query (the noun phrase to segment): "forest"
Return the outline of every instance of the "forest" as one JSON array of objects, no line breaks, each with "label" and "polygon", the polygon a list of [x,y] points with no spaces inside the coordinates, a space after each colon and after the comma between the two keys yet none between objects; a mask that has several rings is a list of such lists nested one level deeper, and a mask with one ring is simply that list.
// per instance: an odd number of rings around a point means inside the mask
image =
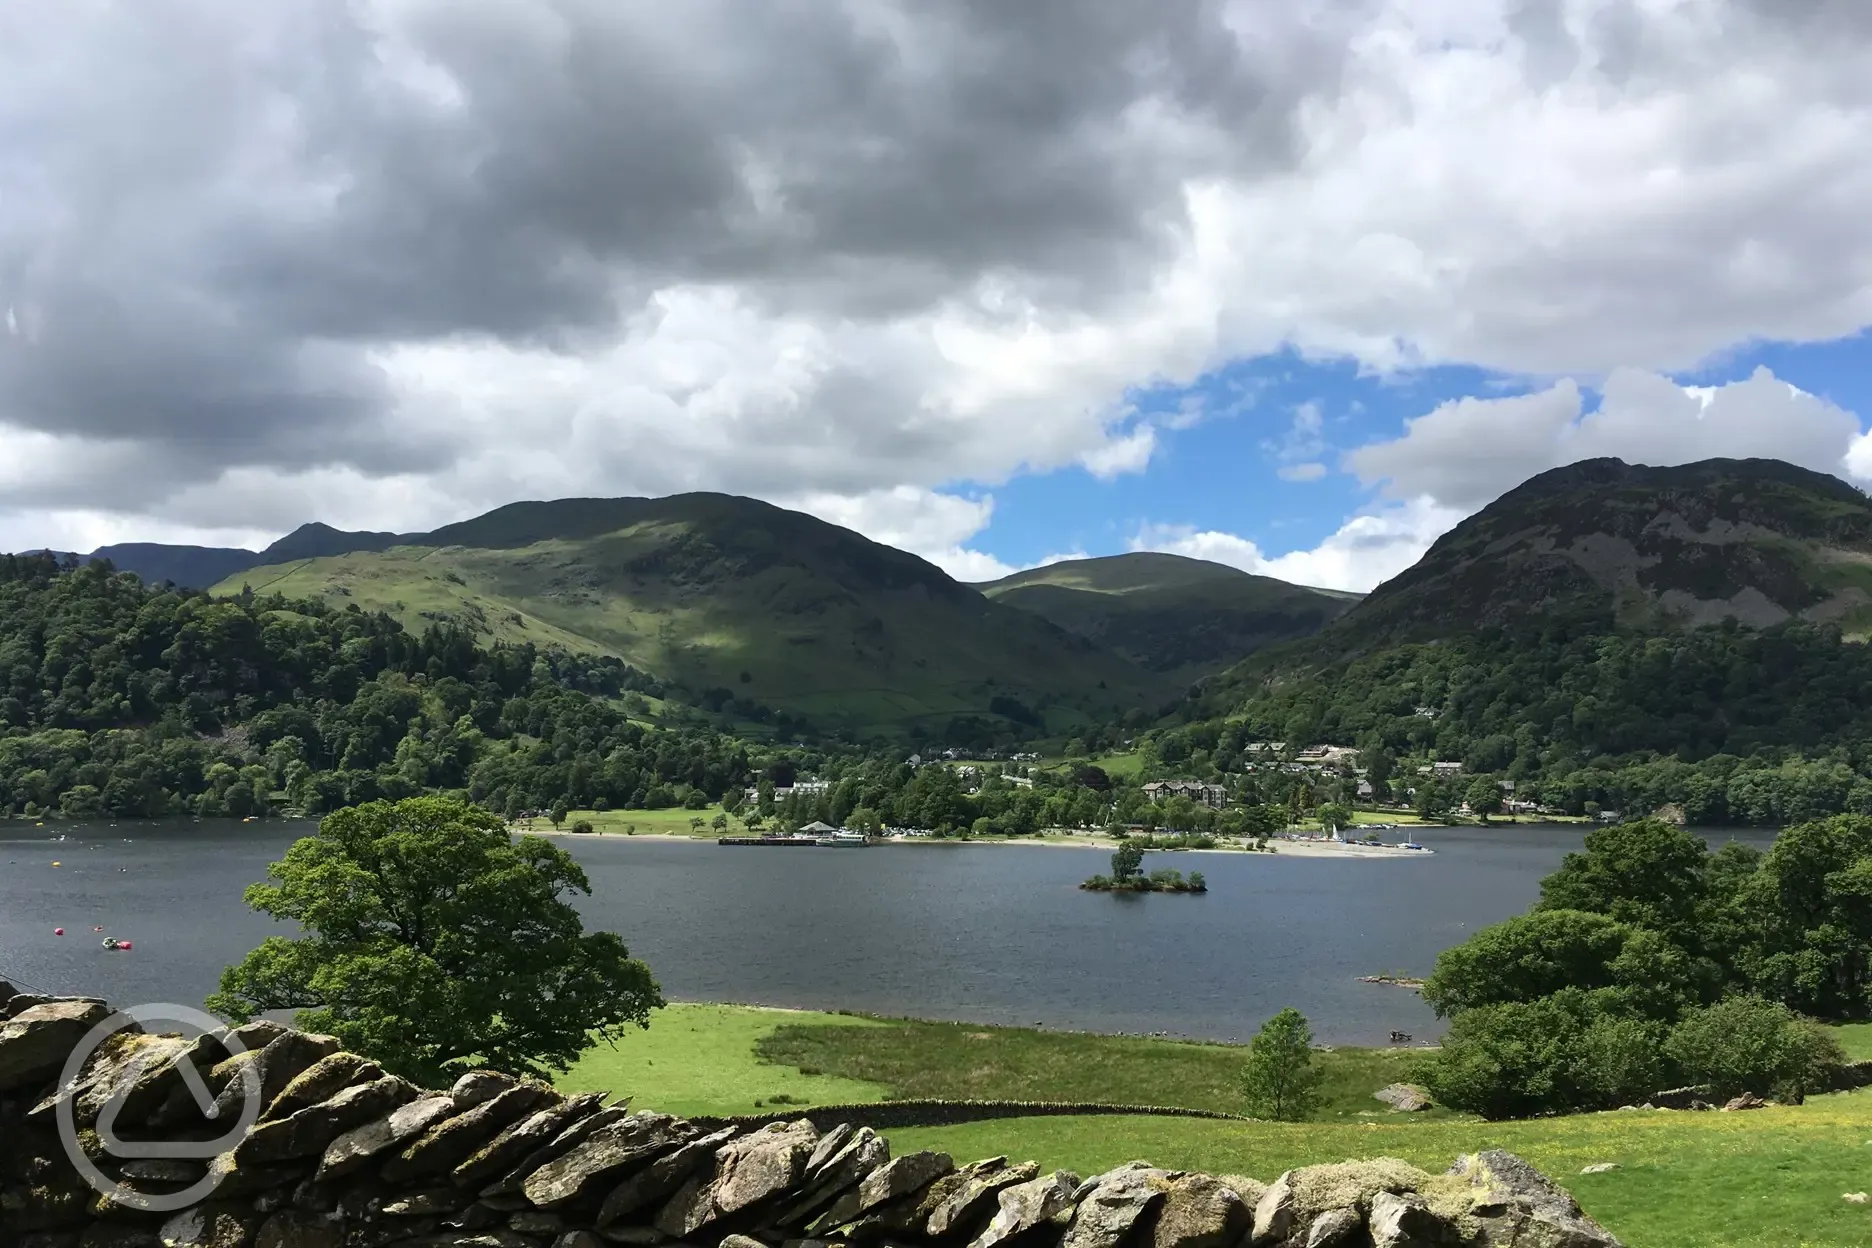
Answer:
[{"label": "forest", "polygon": [[633,720],[623,705],[630,692],[658,694],[658,682],[616,661],[540,652],[529,646],[483,648],[468,633],[439,624],[414,635],[386,616],[279,598],[212,599],[202,594],[150,587],[102,562],[77,567],[43,556],[0,556],[0,810],[80,816],[245,815],[285,808],[314,814],[365,801],[435,791],[456,794],[503,813],[544,808],[558,801],[625,806],[673,805],[699,794],[712,801],[751,774],[745,744],[705,728],[656,728]]},{"label": "forest", "polygon": [[1757,631],[1725,624],[1673,633],[1618,632],[1590,620],[1529,630],[1498,630],[1382,649],[1310,668],[1252,663],[1198,691],[1181,710],[1182,724],[1151,734],[1150,747],[1165,766],[1198,777],[1242,772],[1249,743],[1267,740],[1355,745],[1379,784],[1401,789],[1407,760],[1459,761],[1466,777],[1514,781],[1516,796],[1574,814],[1678,807],[1692,824],[1777,826],[1842,813],[1872,814],[1872,649],[1832,626],[1797,622]]}]

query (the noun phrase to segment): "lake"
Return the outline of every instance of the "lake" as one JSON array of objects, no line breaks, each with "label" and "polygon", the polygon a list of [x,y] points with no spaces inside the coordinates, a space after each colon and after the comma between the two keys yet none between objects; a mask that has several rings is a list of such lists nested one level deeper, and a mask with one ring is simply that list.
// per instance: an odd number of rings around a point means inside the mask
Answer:
[{"label": "lake", "polygon": [[[1323,1043],[1383,1043],[1393,1028],[1431,1039],[1440,1028],[1413,991],[1357,982],[1360,974],[1427,974],[1437,954],[1475,929],[1521,912],[1538,896],[1538,883],[1587,832],[1576,824],[1413,830],[1435,855],[1349,860],[1218,853],[1162,855],[1183,870],[1200,869],[1210,882],[1206,896],[1090,894],[1076,884],[1109,866],[1105,849],[928,843],[857,850],[780,850],[629,838],[558,838],[588,870],[595,894],[579,901],[588,926],[614,929],[652,967],[668,999],[750,1003],[1101,1031],[1243,1040],[1280,1007],[1299,1007]],[[0,975],[25,988],[101,996],[119,1005],[156,1001],[196,1005],[216,986],[221,969],[282,927],[244,908],[241,895],[311,822],[0,825]],[[1705,833],[1713,845],[1735,837],[1766,847],[1772,832]],[[96,925],[136,946],[129,953],[102,950]]]}]

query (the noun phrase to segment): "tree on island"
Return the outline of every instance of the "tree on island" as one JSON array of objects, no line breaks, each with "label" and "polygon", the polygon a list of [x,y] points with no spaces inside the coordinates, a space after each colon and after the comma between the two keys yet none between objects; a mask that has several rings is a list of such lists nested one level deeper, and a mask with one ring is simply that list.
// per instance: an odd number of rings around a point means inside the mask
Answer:
[{"label": "tree on island", "polygon": [[1144,851],[1142,847],[1134,843],[1121,844],[1111,856],[1112,881],[1116,886],[1127,886],[1140,872]]},{"label": "tree on island", "polygon": [[626,1025],[648,1026],[649,1011],[665,1004],[649,969],[612,932],[586,932],[566,893],[591,893],[587,877],[570,855],[538,837],[510,838],[500,817],[452,798],[412,798],[394,803],[377,801],[326,816],[316,835],[299,839],[244,896],[249,907],[301,927],[302,937],[269,937],[240,963],[225,970],[208,1008],[241,1021],[270,1010],[296,1010],[300,1028],[336,1035],[347,1048],[374,1058],[395,1074],[433,1086],[479,1066],[524,1076],[563,1071],[598,1037],[611,1039]]},{"label": "tree on island", "polygon": [[1308,1022],[1300,1012],[1288,1006],[1265,1023],[1251,1043],[1242,1083],[1244,1097],[1251,1115],[1281,1121],[1304,1121],[1318,1104],[1318,1087],[1324,1073],[1311,1067],[1312,1038]]}]

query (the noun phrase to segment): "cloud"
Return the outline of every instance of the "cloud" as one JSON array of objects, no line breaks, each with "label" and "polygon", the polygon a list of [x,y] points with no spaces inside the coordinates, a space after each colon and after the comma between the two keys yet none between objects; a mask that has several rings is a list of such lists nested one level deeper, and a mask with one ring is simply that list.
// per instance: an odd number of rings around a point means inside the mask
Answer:
[{"label": "cloud", "polygon": [[1322,479],[1328,472],[1325,464],[1315,461],[1281,465],[1277,470],[1277,474],[1281,479],[1291,482],[1312,482]]},{"label": "cloud", "polygon": [[1610,456],[1636,463],[1670,465],[1717,457],[1781,459],[1820,471],[1872,480],[1872,463],[1857,416],[1782,381],[1760,367],[1747,379],[1715,387],[1681,387],[1663,376],[1630,369],[1614,370],[1606,379],[1598,407],[1587,412],[1580,388],[1569,379],[1540,392],[1499,398],[1461,398],[1407,422],[1404,436],[1359,447],[1344,458],[1348,469],[1394,498],[1430,497],[1447,506],[1471,512],[1536,473],[1584,459]]},{"label": "cloud", "polygon": [[1131,541],[1131,549],[1173,553],[1230,565],[1248,572],[1315,587],[1365,592],[1409,567],[1444,533],[1462,519],[1464,513],[1425,498],[1384,505],[1352,517],[1314,547],[1270,557],[1253,541],[1230,533],[1174,524],[1145,524]]},{"label": "cloud", "polygon": [[520,497],[716,488],[773,497],[996,484],[1022,472],[1138,473],[1151,463],[1161,430],[1130,418],[1128,396],[1276,349],[1351,356],[1370,368],[1450,361],[1538,376],[1680,369],[1742,341],[1835,338],[1872,322],[1872,160],[1862,139],[1872,114],[1872,31],[1855,6],[1700,0],[1699,4],[1217,0],[827,5],[623,0],[143,1],[135,5],[37,5],[0,39],[0,441],[0,546],[141,519],[149,532],[268,532],[312,516],[349,525],[419,528]]},{"label": "cloud", "polygon": [[966,543],[989,526],[995,505],[991,496],[972,499],[911,487],[897,487],[853,496],[821,493],[781,500],[781,504],[860,533],[872,540],[918,554],[961,581],[983,581],[1001,578],[1019,570],[989,554],[966,547]]}]

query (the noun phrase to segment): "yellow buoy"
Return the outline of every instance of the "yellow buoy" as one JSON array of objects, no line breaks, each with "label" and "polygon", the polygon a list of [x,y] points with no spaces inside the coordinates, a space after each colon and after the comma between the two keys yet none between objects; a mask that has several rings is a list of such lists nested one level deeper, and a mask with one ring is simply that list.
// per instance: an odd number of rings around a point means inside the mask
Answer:
[{"label": "yellow buoy", "polygon": [[50,864],[54,867],[59,867],[61,864],[61,862],[56,860]]}]

